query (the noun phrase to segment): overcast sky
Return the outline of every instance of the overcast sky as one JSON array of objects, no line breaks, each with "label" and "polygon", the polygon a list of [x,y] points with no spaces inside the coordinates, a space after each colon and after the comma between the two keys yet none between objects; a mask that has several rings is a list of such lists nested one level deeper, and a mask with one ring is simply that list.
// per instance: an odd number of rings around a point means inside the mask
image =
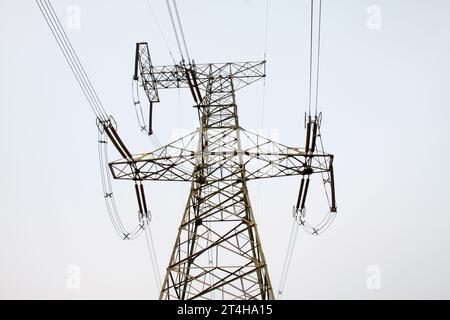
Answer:
[{"label": "overcast sky", "polygon": [[[322,131],[326,151],[335,154],[335,168],[338,215],[332,227],[318,238],[300,233],[283,297],[289,299],[332,298],[337,299],[450,298],[450,216],[449,201],[450,179],[449,157],[450,81],[450,2],[445,0],[377,0],[323,0],[319,107],[323,114]],[[97,130],[94,117],[34,1],[0,0],[0,165],[0,298],[63,299],[118,298],[153,299],[158,296],[144,239],[123,241],[115,234],[103,202],[97,152]],[[149,151],[154,147],[138,131],[131,101],[131,78],[133,71],[135,42],[149,42],[154,65],[171,64],[167,48],[145,0],[119,1],[58,0],[53,3],[104,105],[117,121],[122,135],[134,153]],[[241,125],[292,146],[304,146],[303,116],[307,108],[308,79],[309,1],[271,1],[269,5],[266,84],[258,83],[239,92],[237,96]],[[266,0],[191,0],[178,2],[190,53],[197,63],[260,60],[264,54]],[[274,289],[278,287],[291,224],[291,207],[295,201],[299,183],[298,176],[249,183],[249,190]],[[189,183],[146,183],[149,204],[153,214],[153,232],[161,272],[166,268],[189,191]],[[188,91],[171,90],[161,93],[161,103],[155,106],[154,121],[156,135],[163,144],[170,142],[177,132],[194,130],[195,115]],[[132,184],[116,180],[114,185],[123,217],[131,225],[135,222],[136,210]],[[150,0],[170,48],[175,56],[178,52],[164,0]],[[80,270],[80,288],[68,285],[72,276]],[[309,212],[318,217],[323,214],[318,203]],[[74,25],[73,14],[79,9],[79,26]],[[313,192],[320,191],[317,183]]]}]

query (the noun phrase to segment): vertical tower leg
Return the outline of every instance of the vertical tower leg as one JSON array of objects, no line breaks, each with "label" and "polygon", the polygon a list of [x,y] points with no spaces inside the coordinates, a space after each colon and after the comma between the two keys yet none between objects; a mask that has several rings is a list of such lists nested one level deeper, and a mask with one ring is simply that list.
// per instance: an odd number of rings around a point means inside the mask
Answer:
[{"label": "vertical tower leg", "polygon": [[245,183],[226,183],[216,182],[212,185],[197,183],[193,183],[188,201],[164,281],[160,297],[162,299],[273,299],[273,293],[262,248]]}]

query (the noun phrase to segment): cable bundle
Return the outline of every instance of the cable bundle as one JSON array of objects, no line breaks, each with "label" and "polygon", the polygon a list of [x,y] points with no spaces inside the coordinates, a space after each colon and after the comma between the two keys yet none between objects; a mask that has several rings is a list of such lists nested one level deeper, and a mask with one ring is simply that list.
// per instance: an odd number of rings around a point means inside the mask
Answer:
[{"label": "cable bundle", "polygon": [[60,21],[54,10],[53,6],[49,0],[35,0],[44,17],[46,22],[52,33],[78,83],[91,108],[95,114],[97,118],[103,121],[107,121],[108,117],[99,98],[76,53],[62,26]]}]

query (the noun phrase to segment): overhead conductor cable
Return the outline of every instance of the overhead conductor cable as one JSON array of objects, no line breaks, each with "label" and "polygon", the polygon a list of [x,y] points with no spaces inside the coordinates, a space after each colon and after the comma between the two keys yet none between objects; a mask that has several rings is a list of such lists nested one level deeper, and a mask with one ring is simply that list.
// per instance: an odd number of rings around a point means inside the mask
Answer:
[{"label": "overhead conductor cable", "polygon": [[179,27],[183,42],[185,50],[188,60],[189,64],[192,64],[192,62],[190,58],[188,50],[184,33],[179,13],[176,2],[176,0],[173,0],[173,4],[174,6],[177,19]]},{"label": "overhead conductor cable", "polygon": [[50,1],[40,0],[35,0],[42,14],[65,58],[78,83],[96,116],[104,121],[107,121],[107,115],[100,100],[75,51],[63,28],[57,15],[56,14]]},{"label": "overhead conductor cable", "polygon": [[179,51],[182,61],[183,62],[185,61],[179,38],[172,12],[169,0],[166,0],[166,3],[170,17],[170,18],[174,32],[178,47]]}]

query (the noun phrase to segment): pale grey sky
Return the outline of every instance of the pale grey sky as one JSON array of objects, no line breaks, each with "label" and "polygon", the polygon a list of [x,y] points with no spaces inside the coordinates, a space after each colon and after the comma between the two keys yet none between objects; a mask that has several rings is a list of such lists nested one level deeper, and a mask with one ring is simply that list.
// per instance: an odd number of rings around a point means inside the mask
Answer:
[{"label": "pale grey sky", "polygon": [[[334,298],[339,299],[450,298],[450,212],[448,202],[450,186],[449,152],[450,86],[450,2],[445,0],[407,1],[323,0],[320,88],[319,106],[324,115],[322,132],[326,150],[335,154],[338,214],[333,226],[318,238],[303,234],[299,236],[285,292],[287,299]],[[62,299],[119,298],[152,299],[158,297],[143,237],[131,242],[120,240],[115,234],[104,205],[98,167],[95,119],[88,106],[34,1],[0,0],[0,143],[2,172],[0,182],[0,298]],[[81,9],[81,28],[67,32],[103,102],[119,123],[119,128],[134,152],[148,151],[152,146],[137,130],[131,99],[131,80],[136,42],[148,41],[154,64],[170,64],[171,60],[145,0],[121,1],[58,0],[52,2],[63,22],[68,18],[67,8],[74,4]],[[309,21],[308,1],[270,0],[265,104],[262,108],[263,84],[259,83],[237,94],[241,125],[266,135],[277,134],[282,143],[302,147],[304,139],[303,115],[307,108]],[[253,60],[262,59],[264,51],[265,0],[191,0],[178,2],[191,56],[199,63]],[[291,223],[291,207],[295,200],[299,178],[281,178],[248,184],[273,284],[277,290]],[[153,230],[161,271],[166,267],[189,189],[189,184],[147,183],[146,187],[153,216]],[[193,129],[195,117],[187,91],[180,92],[180,106],[176,90],[161,94],[162,102],[155,107],[155,131],[162,143],[168,143],[175,129]],[[123,213],[129,223],[135,222],[135,205],[132,185],[117,181],[115,185]],[[174,54],[176,46],[164,0],[150,0]],[[72,291],[66,287],[67,269],[72,264],[81,269],[81,289]],[[381,272],[381,289],[367,289],[367,267],[377,265]],[[381,10],[381,29],[367,28],[368,8],[374,5]]]}]

